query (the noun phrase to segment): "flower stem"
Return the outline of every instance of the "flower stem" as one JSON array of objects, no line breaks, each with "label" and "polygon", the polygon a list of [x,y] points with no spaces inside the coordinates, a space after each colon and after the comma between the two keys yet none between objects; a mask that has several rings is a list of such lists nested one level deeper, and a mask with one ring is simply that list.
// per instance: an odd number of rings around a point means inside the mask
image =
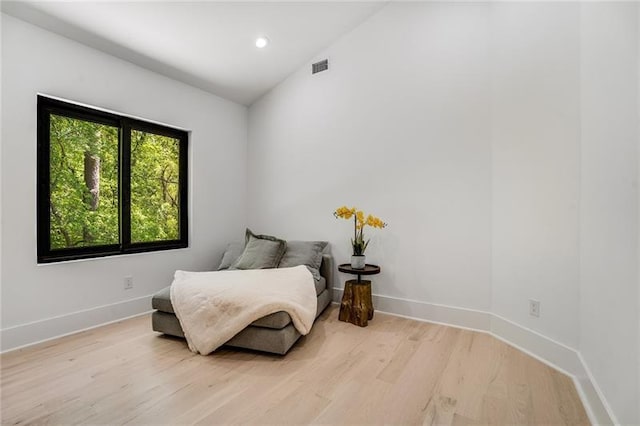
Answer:
[{"label": "flower stem", "polygon": [[354,256],[356,253],[355,243],[356,245],[357,243],[357,217],[354,213],[354,246],[352,247]]}]

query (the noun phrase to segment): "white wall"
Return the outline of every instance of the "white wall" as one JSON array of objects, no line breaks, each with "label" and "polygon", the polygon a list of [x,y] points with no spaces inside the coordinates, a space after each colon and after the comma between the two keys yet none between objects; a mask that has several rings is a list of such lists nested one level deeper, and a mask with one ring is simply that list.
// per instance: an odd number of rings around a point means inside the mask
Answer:
[{"label": "white wall", "polygon": [[[242,233],[246,220],[246,108],[138,67],[3,14],[2,19],[2,291],[2,350],[122,316],[150,309],[149,295],[169,284],[176,269],[206,269],[215,265],[227,241]],[[36,193],[36,96],[39,92],[185,128],[190,130],[190,246],[186,249],[36,266]],[[123,278],[126,274],[134,276],[134,290],[123,290]]]},{"label": "white wall", "polygon": [[[354,204],[378,214],[390,223],[390,228],[377,232],[368,254],[373,261],[382,263],[384,274],[374,280],[376,292],[389,296],[482,310],[492,309],[498,314],[570,346],[577,347],[578,298],[578,226],[579,80],[579,8],[576,4],[397,3],[388,6],[316,58],[329,57],[330,72],[314,76],[304,67],[250,108],[249,159],[249,223],[266,232],[312,233],[316,237],[330,238],[338,259],[348,259],[348,226],[332,219],[330,209],[342,204]],[[543,314],[538,320],[528,316],[528,298],[541,301]]]},{"label": "white wall", "polygon": [[[2,198],[2,181],[3,183],[1,168],[0,169],[0,329],[2,328],[1,321],[3,309],[2,308],[2,300],[1,283],[3,259],[2,242],[1,244],[3,231],[2,228],[3,219],[2,206],[3,205]],[[0,38],[0,96],[2,95],[3,83],[1,76],[2,70],[2,44]],[[2,134],[0,130],[0,168],[3,160],[2,138]],[[0,129],[4,128],[3,126],[2,103],[0,100]],[[3,20],[0,13],[0,35],[2,34],[3,24]],[[2,337],[0,333],[0,349],[2,345]]]},{"label": "white wall", "polygon": [[484,5],[461,7],[455,4],[400,3],[387,6],[317,58],[329,57],[330,71],[312,76],[307,65],[250,108],[249,141],[249,223],[258,232],[269,232],[289,238],[328,238],[338,262],[349,261],[351,223],[334,219],[331,212],[342,204],[355,205],[386,220],[390,227],[368,233],[373,239],[366,253],[368,261],[382,265],[382,274],[373,280],[375,294],[483,310],[490,305],[490,225],[491,163],[488,97],[489,83],[487,46],[488,10]]},{"label": "white wall", "polygon": [[581,85],[582,89],[581,198],[581,248],[580,351],[617,418],[623,424],[640,423],[640,392],[638,379],[640,372],[638,291],[638,220],[640,212],[638,205],[638,20],[637,5],[632,3],[608,5],[589,3],[581,6]]},{"label": "white wall", "polygon": [[[506,3],[492,4],[491,46],[492,70],[491,118],[493,167],[492,300],[493,312],[539,332],[576,349],[578,342],[578,224],[580,107],[579,66],[579,5],[571,3]],[[530,317],[528,307],[529,299],[541,301],[540,318]]]},{"label": "white wall", "polygon": [[[576,351],[584,349],[586,362],[614,415],[627,422],[638,422],[637,365],[637,268],[638,207],[637,188],[631,184],[637,175],[637,124],[627,122],[637,114],[637,14],[633,5],[593,5],[610,11],[592,22],[599,12],[585,12],[579,3],[392,3],[313,59],[329,58],[330,71],[312,77],[308,63],[249,108],[249,224],[259,231],[295,238],[328,238],[340,263],[349,260],[349,225],[332,219],[330,211],[341,204],[356,205],[381,216],[391,224],[386,230],[374,231],[368,260],[382,265],[383,273],[374,278],[374,292],[387,307],[393,299],[401,314],[416,315],[415,306],[431,306],[419,311],[432,320],[440,304],[489,312],[491,326],[481,326],[518,344],[527,345],[580,365],[570,373],[585,374]],[[541,301],[541,318],[528,316],[528,299]],[[599,40],[610,24],[617,29]],[[614,92],[600,92],[612,83]],[[605,66],[612,68],[601,74],[597,68]],[[617,25],[618,13],[626,17]]]}]

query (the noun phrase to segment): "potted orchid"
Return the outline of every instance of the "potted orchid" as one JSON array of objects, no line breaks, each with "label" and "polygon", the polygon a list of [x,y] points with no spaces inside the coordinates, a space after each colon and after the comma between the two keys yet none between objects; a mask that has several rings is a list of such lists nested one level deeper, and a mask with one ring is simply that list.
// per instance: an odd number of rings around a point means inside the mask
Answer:
[{"label": "potted orchid", "polygon": [[353,249],[353,253],[351,259],[351,266],[355,269],[364,269],[366,263],[365,252],[370,240],[365,240],[364,233],[365,226],[382,229],[388,225],[377,217],[369,214],[365,217],[364,212],[354,207],[350,208],[343,206],[335,210],[333,214],[337,218],[349,220],[353,217],[354,225],[354,236],[351,240],[351,244]]}]

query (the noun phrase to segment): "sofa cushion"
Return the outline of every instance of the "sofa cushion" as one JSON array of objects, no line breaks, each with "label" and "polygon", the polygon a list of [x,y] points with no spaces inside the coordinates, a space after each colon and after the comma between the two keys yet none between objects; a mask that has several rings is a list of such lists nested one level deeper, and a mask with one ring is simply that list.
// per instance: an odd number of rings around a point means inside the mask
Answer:
[{"label": "sofa cushion", "polygon": [[[166,287],[153,295],[152,300],[152,308],[162,312],[171,313],[175,313],[171,302],[170,295],[170,287]],[[315,286],[316,296],[320,295],[326,288],[326,281],[324,277],[321,277],[320,280],[314,282]],[[275,315],[279,313],[275,313],[268,316]],[[282,313],[288,316],[288,314],[281,312]]]},{"label": "sofa cushion", "polygon": [[[250,325],[269,328],[280,329],[288,325],[291,321],[290,317],[285,311],[281,311],[269,315],[255,321]],[[156,293],[152,298],[152,308],[164,313],[175,314],[170,298],[170,287],[168,287]]]},{"label": "sofa cushion", "polygon": [[162,312],[170,313],[174,313],[173,307],[171,303],[170,296],[170,286],[161,290],[153,295],[152,300],[152,308],[158,310]]},{"label": "sofa cushion", "polygon": [[[259,327],[271,328],[276,329],[280,329],[288,325],[291,321],[290,315],[283,311],[279,311],[254,321],[251,325]],[[164,313],[175,314],[170,297],[170,287],[166,287],[152,296],[152,308]],[[319,281],[314,281],[316,294],[318,296],[326,289],[326,281],[324,277],[321,277]]]},{"label": "sofa cushion", "polygon": [[242,253],[244,248],[244,243],[238,242],[233,242],[227,245],[220,264],[217,270],[225,270],[230,268],[233,263],[237,260]]},{"label": "sofa cushion", "polygon": [[257,235],[251,232],[248,228],[246,231],[246,243],[243,251],[239,258],[234,262],[230,269],[261,269],[276,268],[285,252],[286,248],[286,241],[277,238],[272,236],[264,235]]},{"label": "sofa cushion", "polygon": [[283,311],[279,311],[259,319],[250,324],[252,326],[261,327],[275,329],[279,329],[283,328],[292,322],[291,318],[288,313]]},{"label": "sofa cushion", "polygon": [[323,251],[328,244],[326,241],[288,241],[287,244],[286,250],[278,266],[279,268],[292,267],[303,265],[307,266],[316,281],[320,279],[320,274],[319,269],[322,263]]}]

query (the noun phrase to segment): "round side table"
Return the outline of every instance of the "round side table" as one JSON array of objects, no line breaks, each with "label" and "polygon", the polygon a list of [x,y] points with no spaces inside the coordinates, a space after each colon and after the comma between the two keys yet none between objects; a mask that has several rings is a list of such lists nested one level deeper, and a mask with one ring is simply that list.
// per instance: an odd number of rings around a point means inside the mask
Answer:
[{"label": "round side table", "polygon": [[368,321],[372,319],[374,314],[374,310],[371,293],[371,280],[361,280],[361,275],[374,275],[380,273],[381,269],[378,265],[366,264],[364,269],[358,269],[352,268],[350,264],[342,264],[337,267],[340,272],[356,275],[358,280],[349,280],[345,282],[344,290],[339,313],[339,320],[351,323],[363,327],[368,326]]}]

